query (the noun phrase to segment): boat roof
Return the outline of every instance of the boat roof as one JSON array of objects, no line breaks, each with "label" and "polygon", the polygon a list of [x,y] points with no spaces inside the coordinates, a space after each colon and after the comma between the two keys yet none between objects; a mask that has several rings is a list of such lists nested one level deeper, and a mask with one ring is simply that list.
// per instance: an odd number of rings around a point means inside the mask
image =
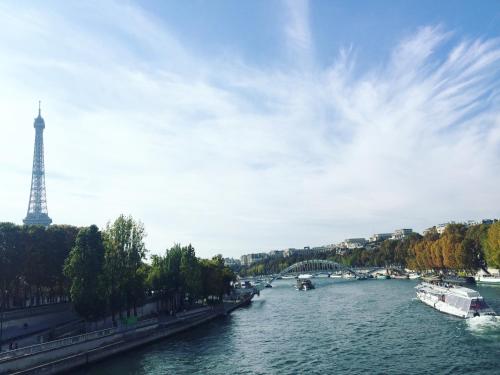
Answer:
[{"label": "boat roof", "polygon": [[453,294],[469,298],[477,298],[482,297],[478,291],[468,288],[460,286],[454,286],[448,287],[426,283],[423,283],[416,287],[422,287],[430,292],[434,291],[435,292],[445,293],[449,294]]}]

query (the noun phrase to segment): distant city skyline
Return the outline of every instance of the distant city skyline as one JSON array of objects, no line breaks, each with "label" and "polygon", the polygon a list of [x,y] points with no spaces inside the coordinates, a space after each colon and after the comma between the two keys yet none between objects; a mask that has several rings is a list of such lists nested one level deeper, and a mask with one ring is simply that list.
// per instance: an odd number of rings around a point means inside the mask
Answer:
[{"label": "distant city skyline", "polygon": [[251,251],[322,245],[407,227],[419,232],[437,223],[500,217],[500,91],[500,5],[497,1],[469,2],[345,2],[334,1],[176,2],[24,2],[4,2],[0,6],[0,22],[4,28],[0,38],[0,161],[1,201],[0,220],[21,224],[26,212],[33,156],[33,119],[41,98],[47,127],[44,132],[46,181],[52,224],[104,225],[121,213],[130,214],[145,224],[147,248],[159,254],[174,243],[192,243],[200,257],[209,257],[218,252],[235,259]]},{"label": "distant city skyline", "polygon": [[[479,224],[491,224],[500,219],[496,218],[492,218],[490,219],[470,220],[459,222],[452,220],[446,222],[433,224],[429,227],[422,230],[413,230],[413,228],[401,228],[395,229],[391,232],[383,232],[366,234],[363,236],[355,238],[347,236],[343,239],[339,241],[333,241],[329,243],[325,243],[321,244],[313,243],[302,246],[295,246],[267,249],[254,249],[253,251],[243,252],[241,256],[254,253],[271,253],[290,249],[294,250],[311,249],[333,246],[350,247],[346,245],[349,242],[360,244],[351,248],[361,247],[370,242],[380,242],[387,239],[395,240],[399,240],[412,233],[417,233],[421,235],[425,235],[425,232],[429,230],[435,229],[438,234],[442,234],[447,226],[451,224],[460,224],[468,226]],[[220,252],[215,251],[214,254]],[[241,257],[235,256],[239,259]]]}]

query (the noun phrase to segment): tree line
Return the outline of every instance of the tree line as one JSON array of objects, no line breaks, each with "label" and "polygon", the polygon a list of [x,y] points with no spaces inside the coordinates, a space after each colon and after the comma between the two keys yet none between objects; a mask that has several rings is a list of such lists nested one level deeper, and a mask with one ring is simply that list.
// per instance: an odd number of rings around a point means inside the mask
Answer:
[{"label": "tree line", "polygon": [[461,224],[451,224],[446,227],[443,234],[439,235],[435,229],[427,233],[422,239],[411,246],[408,253],[407,264],[409,268],[420,270],[452,270],[470,272],[474,272],[481,268],[491,267],[492,268],[500,268],[500,222],[496,222],[490,225],[484,224],[469,226]]},{"label": "tree line", "polygon": [[327,259],[351,267],[388,267],[393,266],[422,271],[433,270],[437,271],[444,270],[474,272],[481,268],[500,268],[500,221],[492,224],[482,224],[469,226],[462,224],[449,224],[441,235],[433,228],[423,236],[415,232],[401,240],[393,240],[389,239],[379,243],[371,244],[370,248],[346,249],[333,249],[329,252],[296,254],[285,258],[281,257],[270,257],[246,267],[242,266],[238,270],[242,276],[251,276],[267,274],[276,274],[294,263],[309,259]]},{"label": "tree line", "polygon": [[114,320],[118,317],[137,315],[137,308],[147,300],[157,301],[159,308],[174,312],[193,303],[219,303],[225,293],[229,292],[236,275],[224,263],[220,255],[209,260],[197,258],[193,247],[176,245],[166,251],[164,255],[153,255],[150,262],[146,262],[145,231],[143,224],[129,216],[122,215],[102,231],[95,225],[82,228],[67,226],[19,226],[9,223],[0,223],[0,285],[2,289],[0,300],[2,308],[22,307],[71,300],[76,311],[89,321],[111,315]]},{"label": "tree line", "polygon": [[66,259],[75,241],[79,228],[73,226],[55,225],[45,228],[41,226],[20,226],[10,223],[0,223],[0,294],[1,306],[4,308],[29,306],[66,300],[68,296],[67,291],[70,283],[62,271]]}]

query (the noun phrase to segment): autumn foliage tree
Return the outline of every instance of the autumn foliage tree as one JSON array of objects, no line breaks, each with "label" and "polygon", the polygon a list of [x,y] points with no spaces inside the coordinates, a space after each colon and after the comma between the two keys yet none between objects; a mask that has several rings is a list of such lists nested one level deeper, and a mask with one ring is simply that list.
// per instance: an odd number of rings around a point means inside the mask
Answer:
[{"label": "autumn foliage tree", "polygon": [[[416,242],[412,245],[408,262],[410,268],[422,270],[441,270],[446,269],[460,271],[473,272],[486,265],[483,252],[483,244],[486,238],[486,234],[489,233],[487,225],[480,225],[468,226],[461,224],[452,224],[447,226],[443,234],[440,236],[435,233],[423,237],[421,241]],[[489,265],[494,264],[490,260]]]},{"label": "autumn foliage tree", "polygon": [[494,268],[500,268],[500,222],[495,222],[497,223],[492,224],[488,230],[487,235],[484,242],[485,246],[485,255],[486,263],[490,266]]}]

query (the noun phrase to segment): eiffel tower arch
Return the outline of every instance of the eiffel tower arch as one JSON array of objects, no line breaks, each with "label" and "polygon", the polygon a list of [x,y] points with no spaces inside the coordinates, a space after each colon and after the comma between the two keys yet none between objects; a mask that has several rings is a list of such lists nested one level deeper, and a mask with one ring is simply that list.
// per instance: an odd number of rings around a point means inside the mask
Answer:
[{"label": "eiffel tower arch", "polygon": [[44,120],[41,116],[40,102],[39,107],[38,117],[34,119],[35,136],[34,151],[30,195],[27,216],[22,222],[27,225],[39,225],[48,226],[52,223],[52,219],[48,215],[45,181],[44,150],[43,135],[45,124]]}]

